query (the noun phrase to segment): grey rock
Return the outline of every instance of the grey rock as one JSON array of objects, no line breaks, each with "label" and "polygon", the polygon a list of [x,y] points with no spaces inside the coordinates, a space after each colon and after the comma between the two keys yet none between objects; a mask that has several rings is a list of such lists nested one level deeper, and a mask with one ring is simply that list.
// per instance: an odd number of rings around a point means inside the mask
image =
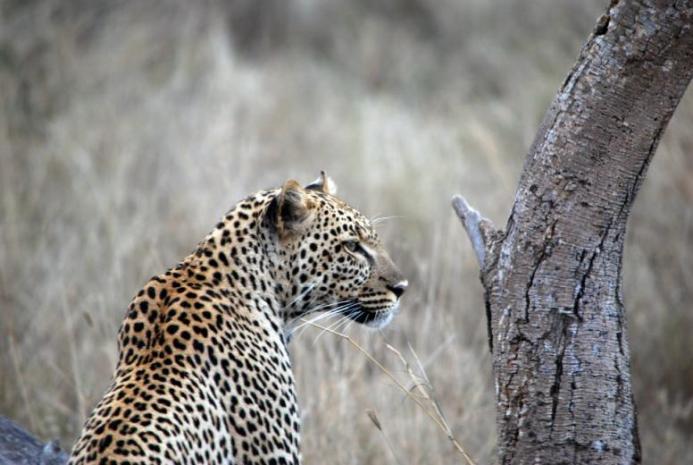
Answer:
[{"label": "grey rock", "polygon": [[67,453],[62,450],[57,440],[55,440],[45,443],[36,438],[30,433],[6,417],[0,416],[0,465],[63,465],[67,463],[69,457]]}]

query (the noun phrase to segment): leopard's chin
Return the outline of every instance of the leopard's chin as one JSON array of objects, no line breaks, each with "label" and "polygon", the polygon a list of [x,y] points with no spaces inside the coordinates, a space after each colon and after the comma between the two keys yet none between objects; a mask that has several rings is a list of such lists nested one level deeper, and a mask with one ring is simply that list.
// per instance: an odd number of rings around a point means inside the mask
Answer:
[{"label": "leopard's chin", "polygon": [[375,309],[367,308],[362,305],[351,306],[343,313],[346,317],[358,323],[374,329],[381,329],[388,325],[399,311],[399,302],[395,302],[388,307]]}]

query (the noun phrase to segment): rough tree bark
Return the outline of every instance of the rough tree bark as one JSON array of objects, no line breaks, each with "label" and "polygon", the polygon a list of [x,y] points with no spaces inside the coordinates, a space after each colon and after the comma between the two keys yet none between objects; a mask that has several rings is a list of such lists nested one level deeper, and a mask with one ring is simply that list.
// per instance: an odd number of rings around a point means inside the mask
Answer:
[{"label": "rough tree bark", "polygon": [[480,264],[485,295],[496,390],[499,463],[505,464],[633,464],[641,462],[636,413],[631,386],[629,351],[621,286],[622,256],[627,216],[652,156],[666,126],[693,75],[693,1],[656,0],[646,1],[612,1],[606,14],[601,17],[547,113],[527,157],[505,231],[498,231],[459,196],[452,203],[471,239]]}]

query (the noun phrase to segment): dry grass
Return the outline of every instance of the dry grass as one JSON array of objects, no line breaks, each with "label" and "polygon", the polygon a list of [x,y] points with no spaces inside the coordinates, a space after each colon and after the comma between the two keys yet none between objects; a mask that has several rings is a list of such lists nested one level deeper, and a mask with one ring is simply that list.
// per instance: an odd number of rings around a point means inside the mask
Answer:
[{"label": "dry grass", "polygon": [[[350,336],[402,380],[408,373],[386,345],[415,348],[451,430],[479,464],[492,462],[495,438],[493,396],[481,298],[475,259],[448,204],[452,193],[461,192],[498,224],[506,218],[524,155],[544,111],[603,7],[600,1],[548,0],[489,2],[482,0],[325,0],[205,2],[193,7],[181,0],[141,2],[39,1],[0,0],[0,413],[19,419],[44,437],[59,436],[68,444],[74,439],[86,414],[105,388],[115,361],[115,332],[126,305],[144,281],[186,255],[229,206],[244,195],[294,177],[308,182],[323,168],[336,179],[345,198],[371,216],[395,216],[381,223],[381,231],[411,283],[402,314],[386,332],[374,333],[351,327]],[[691,338],[693,289],[693,162],[693,100],[690,94],[681,105],[657,154],[633,214],[627,248],[625,284],[636,389],[646,461],[667,464],[693,463],[693,343]],[[308,330],[292,344],[304,420],[305,463],[364,464],[462,464],[461,457],[429,417],[344,340]]]}]

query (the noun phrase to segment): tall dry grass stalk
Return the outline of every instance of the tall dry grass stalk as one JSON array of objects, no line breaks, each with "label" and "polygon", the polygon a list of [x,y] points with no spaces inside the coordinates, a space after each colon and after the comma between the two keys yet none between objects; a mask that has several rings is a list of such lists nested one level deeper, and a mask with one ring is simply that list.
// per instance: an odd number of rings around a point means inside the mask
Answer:
[{"label": "tall dry grass stalk", "polygon": [[[350,336],[344,332],[320,325],[307,319],[306,323],[343,339],[364,355],[366,359],[379,369],[408,397],[421,409],[446,436],[453,446],[462,456],[469,465],[476,465],[454,434],[443,414],[439,404],[429,392],[431,388],[417,354],[412,350],[422,372],[423,378],[415,374],[411,367],[399,350],[389,344],[385,346],[397,355],[409,376],[412,387],[406,387],[394,374]],[[378,429],[382,431],[380,422],[371,409],[367,411],[368,416]]]}]

